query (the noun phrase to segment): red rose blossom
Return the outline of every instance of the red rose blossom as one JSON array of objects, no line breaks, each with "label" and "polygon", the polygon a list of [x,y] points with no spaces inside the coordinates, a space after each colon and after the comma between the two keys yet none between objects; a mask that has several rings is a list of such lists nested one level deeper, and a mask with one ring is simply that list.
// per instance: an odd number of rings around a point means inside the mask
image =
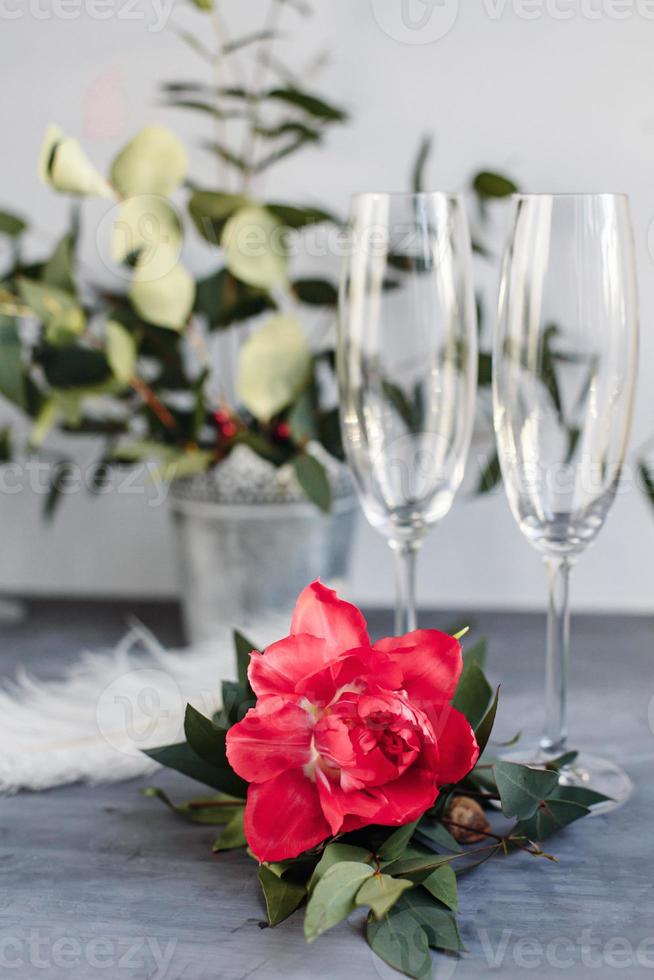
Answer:
[{"label": "red rose blossom", "polygon": [[371,824],[399,826],[419,818],[435,801],[440,786],[459,781],[472,769],[480,753],[468,720],[450,704],[462,668],[461,647],[455,638],[435,630],[416,630],[402,637],[383,639],[372,646],[362,613],[317,581],[302,591],[295,608],[289,636],[269,646],[264,653],[252,652],[248,674],[258,702],[227,734],[227,754],[231,767],[249,783],[244,828],[250,848],[262,862],[289,859],[333,836]]}]

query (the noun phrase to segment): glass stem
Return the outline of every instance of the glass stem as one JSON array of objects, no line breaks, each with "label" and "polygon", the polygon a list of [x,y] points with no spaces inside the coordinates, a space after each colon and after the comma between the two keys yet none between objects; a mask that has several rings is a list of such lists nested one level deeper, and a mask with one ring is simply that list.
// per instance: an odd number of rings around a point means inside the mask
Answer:
[{"label": "glass stem", "polygon": [[390,544],[395,556],[396,592],[395,627],[395,635],[400,636],[415,629],[417,625],[415,590],[415,577],[416,557],[421,542],[392,540]]},{"label": "glass stem", "polygon": [[571,565],[569,558],[556,557],[546,559],[549,582],[549,602],[547,626],[545,715],[545,724],[540,746],[544,753],[555,755],[564,751],[567,737],[566,705],[567,697],[567,674],[569,651],[569,576]]}]

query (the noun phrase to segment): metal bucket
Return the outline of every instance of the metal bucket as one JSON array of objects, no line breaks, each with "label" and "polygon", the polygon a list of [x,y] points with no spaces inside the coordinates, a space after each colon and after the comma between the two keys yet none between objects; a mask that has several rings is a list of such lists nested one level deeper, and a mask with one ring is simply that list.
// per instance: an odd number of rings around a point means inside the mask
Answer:
[{"label": "metal bucket", "polygon": [[335,499],[328,515],[306,500],[274,503],[228,503],[191,499],[187,488],[182,496],[172,486],[171,503],[176,533],[181,593],[188,642],[200,642],[214,637],[218,629],[227,625],[243,627],[267,614],[290,615],[298,594],[312,580],[318,578],[336,588],[347,576],[357,510],[357,496],[351,494]]}]

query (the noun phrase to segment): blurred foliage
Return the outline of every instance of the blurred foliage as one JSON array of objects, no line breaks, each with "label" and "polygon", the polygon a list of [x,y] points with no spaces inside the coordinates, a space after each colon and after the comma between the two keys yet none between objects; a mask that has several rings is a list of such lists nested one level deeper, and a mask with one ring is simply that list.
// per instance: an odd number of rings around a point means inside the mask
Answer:
[{"label": "blurred foliage", "polygon": [[[169,478],[209,469],[242,443],[277,465],[291,462],[306,493],[321,508],[328,506],[328,483],[321,463],[307,453],[309,440],[317,440],[334,456],[342,458],[338,420],[325,371],[333,374],[333,350],[311,349],[300,324],[303,307],[335,309],[337,288],[330,279],[291,279],[288,238],[321,223],[340,224],[332,212],[314,204],[262,199],[256,180],[306,147],[321,146],[330,129],[347,121],[347,112],[310,87],[311,67],[278,62],[275,47],[283,14],[295,18],[311,13],[306,3],[300,9],[271,0],[263,28],[242,37],[231,37],[221,4],[195,0],[201,19],[197,35],[180,35],[208,65],[212,81],[171,81],[162,87],[164,105],[205,116],[213,136],[202,145],[215,158],[220,180],[215,187],[199,187],[190,176],[187,150],[170,130],[160,125],[145,126],[116,155],[106,177],[97,170],[79,143],[55,126],[47,127],[39,162],[40,178],[56,192],[71,197],[71,223],[50,255],[35,263],[23,259],[23,239],[30,226],[21,215],[0,212],[0,236],[8,245],[9,264],[0,274],[0,394],[33,420],[28,449],[40,450],[54,428],[102,438],[105,442],[96,468],[98,488],[111,467],[155,458]],[[82,200],[93,195],[112,199],[110,257],[128,286],[124,292],[100,288],[77,260]],[[206,341],[214,331],[238,330],[248,323],[237,366],[238,405],[212,396],[212,370]],[[199,233],[216,251],[215,270],[196,280],[179,258],[186,235]],[[45,510],[52,514],[70,461],[57,459]],[[9,429],[0,432],[0,462],[10,458],[11,440]],[[252,319],[262,317],[252,333]]]}]

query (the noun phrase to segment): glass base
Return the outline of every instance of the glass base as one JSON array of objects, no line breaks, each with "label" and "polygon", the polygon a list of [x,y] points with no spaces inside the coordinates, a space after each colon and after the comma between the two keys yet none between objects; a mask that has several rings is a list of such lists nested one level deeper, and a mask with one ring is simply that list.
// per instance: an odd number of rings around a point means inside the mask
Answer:
[{"label": "glass base", "polygon": [[[608,801],[592,805],[591,815],[609,812],[624,804],[632,794],[633,784],[627,773],[615,762],[590,753],[580,752],[574,761],[560,770],[559,780],[562,785],[582,786],[610,797]],[[517,750],[502,756],[503,761],[509,761],[542,768],[555,757],[539,747],[532,752],[527,749]]]}]

